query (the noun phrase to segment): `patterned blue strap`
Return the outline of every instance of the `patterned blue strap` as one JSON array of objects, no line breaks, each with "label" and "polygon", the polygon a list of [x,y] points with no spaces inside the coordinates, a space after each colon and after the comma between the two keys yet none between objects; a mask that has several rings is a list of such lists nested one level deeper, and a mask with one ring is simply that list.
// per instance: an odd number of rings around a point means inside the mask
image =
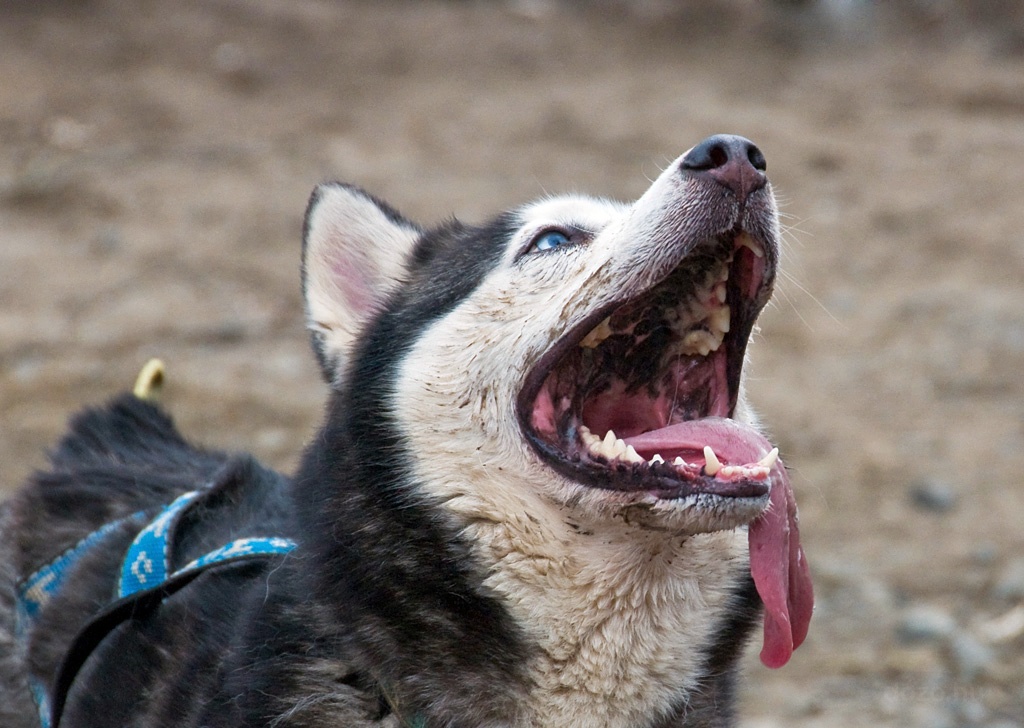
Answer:
[{"label": "patterned blue strap", "polygon": [[239,539],[208,553],[168,576],[164,580],[120,598],[92,618],[73,640],[57,673],[47,714],[51,716],[48,728],[58,728],[67,696],[76,675],[91,653],[98,647],[108,634],[123,622],[150,614],[167,598],[185,587],[206,570],[217,567],[230,568],[271,556],[287,554],[296,546],[290,539],[261,537]]},{"label": "patterned blue strap", "polygon": [[254,537],[238,539],[210,552],[172,573],[171,568],[172,542],[178,523],[188,508],[210,491],[191,491],[180,496],[163,510],[150,524],[139,533],[129,548],[122,564],[117,598],[123,598],[142,591],[148,590],[188,573],[200,570],[212,565],[245,557],[288,553],[296,546],[290,539],[275,537]]},{"label": "patterned blue strap", "polygon": [[145,517],[145,513],[140,511],[127,517],[109,523],[88,535],[57,558],[28,577],[19,587],[16,615],[16,634],[24,640],[35,625],[41,611],[49,601],[62,587],[69,573],[80,558],[109,534],[130,521],[140,521]]},{"label": "patterned blue strap", "polygon": [[[19,587],[16,603],[15,630],[18,640],[24,643],[35,626],[41,612],[53,596],[58,593],[76,564],[89,550],[126,523],[142,521],[147,515],[141,511],[107,524],[88,535],[51,562],[30,575]],[[29,675],[29,685],[39,711],[40,723],[43,728],[50,728],[50,712],[47,686],[34,676]]]},{"label": "patterned blue strap", "polygon": [[123,561],[117,596],[120,598],[161,583],[167,579],[170,570],[171,540],[178,522],[187,509],[201,497],[205,495],[205,491],[191,491],[180,496],[169,505],[145,528],[139,533],[129,548]]},{"label": "patterned blue strap", "polygon": [[[149,605],[152,609],[163,599],[189,583],[207,568],[289,553],[296,545],[292,540],[278,537],[253,537],[237,539],[198,558],[172,573],[171,560],[174,534],[180,520],[189,507],[210,493],[210,488],[185,493],[167,506],[139,532],[127,551],[122,563],[115,602],[92,618],[72,644],[55,681],[52,700],[50,690],[36,678],[30,677],[30,687],[37,704],[42,728],[57,728],[70,684],[82,663],[108,632],[134,614],[138,606]],[[144,521],[146,514],[141,511],[105,525],[87,536],[52,562],[28,577],[19,588],[16,610],[16,632],[20,640],[27,640],[43,608],[61,588],[78,560],[109,534],[128,522]]]},{"label": "patterned blue strap", "polygon": [[169,578],[174,579],[195,571],[200,571],[212,565],[247,557],[280,554],[286,554],[295,548],[296,543],[290,539],[275,537],[259,537],[238,539],[210,552],[188,564],[172,574]]}]

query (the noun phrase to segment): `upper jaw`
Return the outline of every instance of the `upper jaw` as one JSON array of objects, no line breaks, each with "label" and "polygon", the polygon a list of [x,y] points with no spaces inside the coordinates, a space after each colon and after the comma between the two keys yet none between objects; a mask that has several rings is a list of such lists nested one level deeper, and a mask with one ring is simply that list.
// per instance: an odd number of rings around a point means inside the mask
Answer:
[{"label": "upper jaw", "polygon": [[754,429],[735,421],[746,344],[757,316],[770,296],[779,254],[773,204],[760,211],[752,204],[728,230],[696,239],[676,241],[679,254],[658,281],[644,289],[624,292],[618,298],[586,314],[551,346],[529,373],[518,398],[518,417],[526,440],[548,465],[581,487],[663,501],[691,499],[739,507],[749,521],[766,506],[777,453]]}]

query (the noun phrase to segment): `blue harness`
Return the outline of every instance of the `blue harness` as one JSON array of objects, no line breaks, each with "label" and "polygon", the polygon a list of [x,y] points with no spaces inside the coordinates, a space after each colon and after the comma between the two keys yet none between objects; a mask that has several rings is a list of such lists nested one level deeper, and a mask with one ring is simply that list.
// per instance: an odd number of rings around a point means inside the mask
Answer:
[{"label": "blue harness", "polygon": [[[110,632],[128,619],[149,613],[169,596],[212,567],[229,567],[289,553],[296,545],[291,539],[272,537],[253,537],[236,539],[173,571],[171,561],[175,533],[179,522],[188,509],[214,491],[210,488],[184,493],[166,507],[140,531],[128,549],[122,563],[115,600],[87,622],[71,644],[51,687],[32,674],[29,679],[30,688],[38,708],[42,728],[58,728],[68,691],[76,675],[88,657]],[[16,632],[23,645],[38,621],[44,607],[57,594],[80,559],[96,545],[128,523],[144,523],[148,515],[141,511],[107,524],[93,532],[26,579],[19,587],[16,609]]]}]

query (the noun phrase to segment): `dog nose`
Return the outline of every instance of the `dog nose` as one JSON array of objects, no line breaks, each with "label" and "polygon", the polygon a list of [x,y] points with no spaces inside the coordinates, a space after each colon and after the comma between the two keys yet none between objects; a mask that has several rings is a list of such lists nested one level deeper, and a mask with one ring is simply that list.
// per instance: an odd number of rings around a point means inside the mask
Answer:
[{"label": "dog nose", "polygon": [[749,140],[743,137],[734,135],[714,135],[704,140],[687,152],[682,161],[681,168],[685,174],[710,177],[734,192],[741,203],[754,192],[766,184],[766,161],[761,151]]}]

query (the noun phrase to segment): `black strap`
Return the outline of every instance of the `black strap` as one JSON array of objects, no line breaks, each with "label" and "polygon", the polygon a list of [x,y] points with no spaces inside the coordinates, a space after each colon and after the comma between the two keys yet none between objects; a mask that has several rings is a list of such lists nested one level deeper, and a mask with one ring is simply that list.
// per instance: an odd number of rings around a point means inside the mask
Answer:
[{"label": "black strap", "polygon": [[258,560],[263,560],[280,554],[256,553],[236,556],[232,560],[212,563],[203,568],[184,571],[149,589],[136,592],[114,602],[95,616],[83,627],[72,641],[54,680],[51,701],[51,717],[50,728],[58,728],[69,691],[75,678],[91,654],[114,629],[128,620],[144,618],[156,610],[162,601],[186,586],[202,574],[217,570],[226,570],[249,565]]}]

